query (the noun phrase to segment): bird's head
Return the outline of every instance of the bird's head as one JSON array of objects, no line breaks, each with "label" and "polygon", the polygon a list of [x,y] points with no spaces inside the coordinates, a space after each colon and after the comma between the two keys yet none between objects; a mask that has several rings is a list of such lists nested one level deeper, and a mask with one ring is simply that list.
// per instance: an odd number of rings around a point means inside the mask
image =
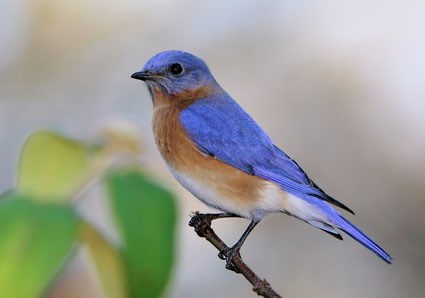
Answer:
[{"label": "bird's head", "polygon": [[186,100],[194,97],[207,96],[220,91],[221,89],[210,72],[205,62],[193,55],[182,51],[171,50],[162,52],[149,59],[141,71],[135,73],[130,77],[141,80],[146,82],[154,102],[159,98],[176,99]]}]

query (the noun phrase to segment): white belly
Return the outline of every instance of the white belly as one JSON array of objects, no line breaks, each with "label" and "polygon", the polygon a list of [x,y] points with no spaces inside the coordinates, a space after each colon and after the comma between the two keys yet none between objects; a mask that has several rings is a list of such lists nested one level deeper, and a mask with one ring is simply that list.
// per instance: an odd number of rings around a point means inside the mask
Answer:
[{"label": "white belly", "polygon": [[188,175],[184,173],[179,172],[175,170],[171,167],[168,167],[173,175],[180,184],[197,198],[207,205],[222,211],[237,214],[244,217],[250,217],[249,212],[241,212],[240,208],[239,208],[224,198],[220,197],[215,190],[212,185],[210,185],[206,182],[201,182],[194,179]]},{"label": "white belly", "polygon": [[239,215],[246,218],[261,220],[263,216],[269,213],[282,211],[282,206],[284,198],[284,194],[279,187],[272,183],[265,182],[263,191],[255,204],[249,203],[243,204],[239,201],[228,200],[229,198],[220,196],[212,185],[205,181],[199,181],[184,173],[177,171],[170,166],[169,168],[171,172],[179,183],[201,201],[209,206],[225,212],[228,212]]}]

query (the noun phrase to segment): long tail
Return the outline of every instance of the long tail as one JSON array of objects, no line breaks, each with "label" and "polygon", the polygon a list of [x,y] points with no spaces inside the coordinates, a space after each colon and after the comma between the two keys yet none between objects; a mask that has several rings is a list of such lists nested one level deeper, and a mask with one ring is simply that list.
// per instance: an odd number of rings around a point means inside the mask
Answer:
[{"label": "long tail", "polygon": [[391,264],[393,260],[391,256],[386,252],[382,248],[366,235],[362,232],[356,227],[347,220],[340,215],[341,220],[338,223],[339,228],[345,232],[354,239],[356,240],[364,246],[380,257],[389,264]]}]

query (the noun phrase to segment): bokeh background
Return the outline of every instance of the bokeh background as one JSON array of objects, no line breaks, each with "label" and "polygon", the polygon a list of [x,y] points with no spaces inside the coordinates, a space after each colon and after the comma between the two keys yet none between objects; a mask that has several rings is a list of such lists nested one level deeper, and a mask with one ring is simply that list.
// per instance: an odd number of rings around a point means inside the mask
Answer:
[{"label": "bokeh background", "polygon": [[[224,262],[217,258],[215,249],[195,234],[187,225],[191,210],[209,210],[179,186],[168,172],[155,147],[150,126],[152,110],[148,92],[141,82],[129,79],[130,74],[140,69],[146,60],[161,50],[178,49],[189,51],[204,59],[221,85],[259,122],[281,148],[298,161],[314,180],[330,194],[356,211],[357,216],[346,216],[384,247],[396,259],[391,267],[349,238],[342,242],[287,216],[271,216],[259,225],[248,240],[242,252],[244,259],[261,277],[265,277],[277,291],[288,297],[425,297],[425,1],[243,1],[37,0],[1,0],[0,6],[0,191],[5,191],[14,184],[19,149],[28,134],[41,128],[51,128],[77,138],[92,140],[105,125],[127,122],[138,127],[145,146],[143,161],[152,174],[179,194],[180,211],[178,236],[179,244],[173,278],[166,292],[167,297],[256,297],[246,279],[224,270]],[[77,252],[76,257],[47,297],[102,297],[83,252]],[[94,192],[77,207],[106,233],[113,234],[107,208]],[[238,239],[249,221],[236,219],[214,223],[217,231],[230,245]]]}]

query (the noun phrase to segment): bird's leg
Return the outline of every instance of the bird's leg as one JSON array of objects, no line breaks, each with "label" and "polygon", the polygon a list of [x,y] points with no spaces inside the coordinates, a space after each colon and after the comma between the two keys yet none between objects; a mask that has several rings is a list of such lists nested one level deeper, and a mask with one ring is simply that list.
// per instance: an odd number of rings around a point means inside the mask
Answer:
[{"label": "bird's leg", "polygon": [[231,270],[239,274],[239,270],[232,264],[232,260],[235,256],[239,256],[240,258],[240,250],[243,244],[250,233],[255,227],[258,223],[260,221],[257,221],[253,220],[233,247],[224,249],[218,254],[219,258],[227,260],[226,261],[226,269]]}]

